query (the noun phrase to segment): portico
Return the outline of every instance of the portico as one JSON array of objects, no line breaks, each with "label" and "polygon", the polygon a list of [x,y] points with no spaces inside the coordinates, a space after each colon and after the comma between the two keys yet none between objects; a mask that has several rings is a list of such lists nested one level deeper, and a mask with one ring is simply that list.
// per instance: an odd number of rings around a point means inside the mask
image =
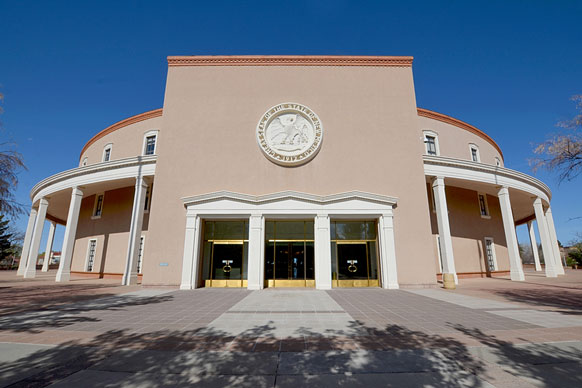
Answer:
[{"label": "portico", "polygon": [[[431,184],[438,229],[440,255],[443,274],[448,273],[453,274],[458,283],[458,275],[455,269],[454,249],[449,223],[449,211],[445,189],[448,185],[466,190],[470,190],[484,196],[490,195],[498,199],[500,212],[510,268],[509,273],[512,281],[521,281],[525,280],[515,229],[517,225],[527,223],[537,270],[541,270],[533,227],[531,214],[534,213],[538,225],[545,262],[546,277],[554,277],[563,272],[563,267],[559,261],[559,253],[555,231],[549,205],[550,195],[549,188],[539,180],[516,171],[498,166],[487,166],[480,163],[471,162],[442,157],[424,156],[425,173]],[[489,210],[481,208],[481,222],[486,223],[490,222]],[[484,205],[487,199],[483,198]]]},{"label": "portico", "polygon": [[[355,273],[366,274],[365,286],[374,285],[386,288],[398,288],[398,281],[394,243],[393,216],[397,202],[396,198],[367,193],[353,192],[324,196],[293,192],[276,193],[262,196],[253,196],[230,192],[219,192],[182,199],[186,208],[186,222],[181,289],[191,289],[210,284],[200,272],[206,273],[204,257],[200,254],[208,255],[209,249],[201,249],[201,241],[209,241],[201,235],[204,220],[242,220],[241,227],[247,229],[236,241],[229,237],[222,241],[234,243],[239,240],[242,248],[245,243],[245,236],[248,236],[247,256],[240,274],[249,274],[237,286],[243,286],[245,279],[247,289],[256,290],[269,286],[302,284],[306,286],[314,285],[318,289],[329,289],[340,284],[342,276],[347,276],[346,282],[353,278],[352,284],[364,285],[362,275],[358,278]],[[364,255],[358,260],[353,252],[346,259],[346,272],[337,268],[341,256],[337,252],[337,243],[331,244],[332,224],[336,220],[345,220],[360,225],[356,220],[370,220],[365,224],[373,235],[379,234],[379,261],[376,255]],[[282,237],[279,247],[286,246],[277,251],[275,225],[286,222],[302,228],[301,233],[294,231],[295,237]],[[299,248],[294,262],[287,257],[287,244],[290,250],[294,244]],[[297,284],[292,282],[292,274],[286,281],[280,280],[287,273],[299,273]],[[370,247],[375,250],[375,242],[367,243],[362,239],[364,253]],[[223,260],[230,273],[233,263],[228,260]],[[275,268],[265,268],[265,263],[273,262]],[[372,275],[373,269],[378,267],[380,276]],[[313,260],[313,270],[309,270],[311,257]],[[220,281],[221,285],[236,284]],[[313,253],[309,254],[309,246],[313,246]],[[267,232],[266,222],[272,223]],[[220,271],[218,264],[211,264]],[[283,266],[277,267],[277,259]],[[352,245],[358,241],[351,239]],[[270,248],[274,252],[265,252]]]},{"label": "portico", "polygon": [[[129,223],[126,262],[125,269],[119,274],[123,285],[136,284],[138,277],[137,268],[141,234],[145,210],[146,191],[153,180],[155,169],[155,156],[134,158],[118,161],[105,162],[96,166],[75,168],[45,179],[35,186],[32,191],[33,203],[23,246],[23,252],[19,267],[18,274],[31,279],[36,276],[36,266],[44,224],[48,219],[50,226],[43,270],[47,270],[56,224],[65,225],[65,230],[61,258],[55,280],[57,282],[65,282],[70,280],[75,243],[77,239],[82,200],[101,192],[110,191],[125,187],[133,180],[135,184],[133,207]],[[95,271],[95,276],[104,276],[99,271]]]}]

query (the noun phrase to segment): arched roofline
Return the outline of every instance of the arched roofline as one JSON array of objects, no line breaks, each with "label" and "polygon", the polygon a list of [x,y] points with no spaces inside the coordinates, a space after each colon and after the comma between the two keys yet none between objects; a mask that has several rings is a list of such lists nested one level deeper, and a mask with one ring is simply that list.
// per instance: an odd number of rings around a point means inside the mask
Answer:
[{"label": "arched roofline", "polygon": [[467,123],[460,120],[447,115],[426,109],[422,108],[417,108],[418,115],[424,117],[440,121],[457,127],[468,131],[480,137],[485,140],[493,146],[499,153],[502,159],[504,159],[503,153],[497,143],[488,135],[484,132],[477,128]]},{"label": "arched roofline", "polygon": [[161,116],[162,114],[162,108],[159,108],[136,115],[125,119],[115,123],[101,131],[91,138],[84,146],[80,154],[80,159],[81,159],[85,151],[94,143],[98,140],[111,133],[117,130],[135,123]]}]

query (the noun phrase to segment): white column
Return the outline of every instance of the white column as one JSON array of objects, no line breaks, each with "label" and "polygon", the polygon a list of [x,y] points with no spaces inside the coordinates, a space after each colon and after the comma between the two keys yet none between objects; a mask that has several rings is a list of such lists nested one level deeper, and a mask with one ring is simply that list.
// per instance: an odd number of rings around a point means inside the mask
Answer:
[{"label": "white column", "polygon": [[503,186],[498,193],[500,204],[504,229],[510,264],[510,274],[511,280],[517,281],[521,281],[525,280],[522,263],[520,257],[517,236],[515,230],[515,225],[512,212],[508,188]]},{"label": "white column", "polygon": [[44,198],[39,199],[39,204],[38,213],[35,222],[34,227],[26,269],[24,273],[24,278],[34,278],[36,274],[36,266],[42,235],[46,214],[48,207],[48,201]]},{"label": "white column", "polygon": [[435,177],[432,183],[433,193],[435,201],[438,230],[441,243],[441,259],[443,267],[443,274],[453,274],[455,279],[455,283],[458,284],[458,280],[455,268],[454,256],[453,252],[452,241],[449,222],[448,210],[446,198],[444,178],[442,177]]},{"label": "white column", "polygon": [[327,290],[332,288],[331,259],[330,223],[330,217],[326,214],[318,214],[315,218],[314,226],[315,230],[314,248],[315,250],[315,277],[316,289],[320,289]]},{"label": "white column", "polygon": [[76,187],[73,187],[72,191],[64,237],[60,261],[55,281],[58,282],[64,282],[69,281],[72,256],[75,240],[78,221],[80,208],[83,196],[83,192]]},{"label": "white column", "polygon": [[546,277],[556,277],[557,275],[554,262],[550,234],[548,228],[547,222],[545,216],[541,199],[538,197],[534,202],[534,209],[540,237],[545,264],[545,269]]},{"label": "white column", "polygon": [[382,288],[389,289],[397,289],[399,288],[397,276],[397,270],[395,244],[393,221],[393,214],[391,212],[382,215],[379,220],[380,234],[380,249]]},{"label": "white column", "polygon": [[264,217],[260,214],[256,215],[251,215],[249,219],[249,236],[248,259],[248,269],[247,273],[248,285],[248,290],[259,290],[264,288],[264,257],[263,255],[265,242],[264,239]]},{"label": "white column", "polygon": [[18,268],[17,273],[20,276],[24,275],[25,270],[27,265],[28,257],[29,252],[33,234],[35,222],[37,215],[37,209],[31,208],[24,241]]},{"label": "white column", "polygon": [[49,268],[50,260],[51,256],[54,237],[56,227],[56,223],[53,221],[51,221],[50,224],[48,237],[47,242],[42,270],[42,272],[47,272]]},{"label": "white column", "polygon": [[132,215],[129,234],[128,249],[126,258],[125,269],[122,280],[122,285],[132,285],[137,284],[138,275],[137,266],[140,242],[143,223],[143,219],[146,193],[148,186],[143,177],[139,175],[136,179]]},{"label": "white column", "polygon": [[534,258],[535,266],[535,270],[537,271],[541,271],[541,266],[538,251],[537,243],[533,226],[533,222],[528,220],[527,224],[532,252]]},{"label": "white column", "polygon": [[558,275],[564,275],[565,273],[563,265],[561,258],[554,222],[550,206],[545,213],[546,220],[548,225],[548,229],[553,249],[554,257],[555,268]]},{"label": "white column", "polygon": [[188,212],[186,216],[186,220],[185,237],[182,270],[182,276],[180,288],[182,290],[187,290],[196,288],[197,278],[198,280],[199,256],[200,226],[201,222],[200,218],[195,214],[191,214]]}]

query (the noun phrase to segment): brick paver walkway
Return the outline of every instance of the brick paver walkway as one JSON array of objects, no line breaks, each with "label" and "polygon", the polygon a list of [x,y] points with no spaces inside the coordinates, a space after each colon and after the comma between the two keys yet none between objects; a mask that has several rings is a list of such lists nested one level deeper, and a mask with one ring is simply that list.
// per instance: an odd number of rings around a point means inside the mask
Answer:
[{"label": "brick paver walkway", "polygon": [[[582,313],[576,302],[562,300],[563,292],[578,296],[582,272],[568,271],[565,277],[546,279],[528,271],[526,282],[519,283],[501,279],[463,279],[457,290],[428,289],[422,290],[338,289],[328,291],[271,289],[260,291],[237,289],[202,289],[187,291],[118,286],[117,282],[79,280],[57,286],[47,278],[26,282],[0,273],[0,291],[19,300],[0,306],[0,386],[102,386],[254,386],[419,386],[496,386],[500,387],[553,386],[582,386],[582,376],[577,372],[582,364]],[[546,295],[547,300],[535,306],[528,297],[520,300],[515,296],[528,291]],[[550,305],[552,291],[557,295]]]}]

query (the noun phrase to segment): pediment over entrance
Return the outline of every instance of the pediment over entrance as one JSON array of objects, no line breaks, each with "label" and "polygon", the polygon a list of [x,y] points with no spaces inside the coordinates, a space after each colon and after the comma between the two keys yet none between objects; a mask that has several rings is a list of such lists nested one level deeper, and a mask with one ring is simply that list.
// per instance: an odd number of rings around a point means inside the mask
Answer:
[{"label": "pediment over entrance", "polygon": [[348,214],[354,212],[372,214],[380,214],[391,211],[397,206],[397,198],[393,197],[370,193],[355,191],[334,194],[324,196],[293,191],[287,191],[257,196],[227,191],[217,192],[182,198],[183,203],[188,210],[200,213],[228,214],[239,213],[272,212],[279,214],[315,214],[319,212]]}]

